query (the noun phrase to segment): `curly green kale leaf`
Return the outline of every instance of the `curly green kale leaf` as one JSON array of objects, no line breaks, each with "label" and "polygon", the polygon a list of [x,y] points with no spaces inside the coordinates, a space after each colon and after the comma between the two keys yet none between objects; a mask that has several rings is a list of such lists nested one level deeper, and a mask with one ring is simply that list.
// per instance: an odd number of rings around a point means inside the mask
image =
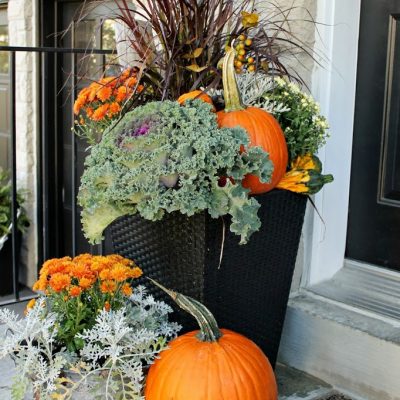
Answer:
[{"label": "curly green kale leaf", "polygon": [[[82,218],[84,232],[90,243],[99,243],[105,228],[119,216],[138,213],[144,218],[153,221],[161,219],[166,212],[178,211],[189,216],[207,209],[213,218],[227,214],[232,216],[231,231],[241,236],[241,243],[246,243],[251,234],[261,226],[257,213],[259,205],[255,199],[248,196],[248,191],[242,187],[242,181],[247,174],[255,174],[264,182],[269,182],[274,169],[268,155],[259,147],[249,147],[249,138],[242,128],[219,128],[214,113],[210,112],[210,105],[197,100],[180,105],[170,101],[148,103],[126,114],[118,125],[106,131],[101,142],[93,146],[91,153],[86,160],[78,200],[83,209]],[[226,182],[222,184],[220,178],[228,178]]]}]

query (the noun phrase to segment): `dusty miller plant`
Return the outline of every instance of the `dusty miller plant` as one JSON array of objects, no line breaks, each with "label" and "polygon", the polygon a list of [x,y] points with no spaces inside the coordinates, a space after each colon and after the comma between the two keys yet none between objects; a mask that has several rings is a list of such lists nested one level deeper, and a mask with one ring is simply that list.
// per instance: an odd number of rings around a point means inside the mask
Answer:
[{"label": "dusty miller plant", "polygon": [[244,72],[237,75],[237,79],[239,90],[241,94],[243,103],[247,106],[251,106],[263,109],[268,112],[275,115],[289,111],[291,110],[284,101],[277,101],[269,98],[265,95],[273,91],[276,85],[273,77],[266,75],[262,73]]},{"label": "dusty miller plant", "polygon": [[6,336],[0,346],[0,357],[10,355],[15,361],[19,378],[12,386],[12,400],[21,400],[30,389],[42,399],[106,399],[130,400],[143,399],[142,393],[144,378],[143,368],[152,363],[160,351],[167,347],[167,341],[176,336],[180,326],[168,321],[168,314],[172,311],[169,306],[147,294],[144,287],[138,287],[124,307],[116,311],[102,310],[97,316],[95,326],[78,335],[84,342],[83,348],[78,354],[68,352],[56,342],[57,332],[56,316],[48,311],[45,298],[39,299],[23,320],[19,319],[16,314],[6,309],[0,310],[0,321],[8,328]]}]

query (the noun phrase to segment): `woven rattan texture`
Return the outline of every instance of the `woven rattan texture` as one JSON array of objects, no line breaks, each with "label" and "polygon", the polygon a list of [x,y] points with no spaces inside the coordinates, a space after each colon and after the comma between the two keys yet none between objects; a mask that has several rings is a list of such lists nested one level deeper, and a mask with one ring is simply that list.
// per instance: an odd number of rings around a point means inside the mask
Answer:
[{"label": "woven rattan texture", "polygon": [[[161,221],[153,222],[147,221],[137,215],[120,218],[111,225],[111,233],[114,252],[134,260],[142,268],[144,275],[158,281],[165,286],[203,301],[205,246],[204,248],[205,226],[205,214],[199,214],[189,218],[179,213],[173,213],[165,216]],[[175,310],[174,318],[183,325],[186,331],[197,328],[194,320],[184,312],[178,309],[169,297],[149,283],[146,278],[142,278],[139,283],[145,284],[156,298],[162,299],[170,304]]]},{"label": "woven rattan texture", "polygon": [[[115,252],[135,260],[141,267],[146,275],[161,282],[168,287],[203,301],[211,309],[221,326],[242,333],[256,342],[263,349],[273,365],[276,360],[305,211],[307,197],[289,192],[275,190],[256,197],[262,205],[258,213],[263,223],[260,231],[254,234],[248,244],[243,246],[238,244],[238,238],[229,231],[229,218],[212,220],[205,212],[189,218],[177,213],[166,215],[162,221],[150,222],[136,216],[120,218],[111,226],[111,233]],[[191,318],[180,313],[176,316],[186,332],[196,326]],[[224,223],[226,236],[224,246],[222,263],[218,269]],[[158,290],[153,289],[156,297],[166,299]]]},{"label": "woven rattan texture", "polygon": [[212,310],[221,327],[231,329],[243,334],[257,343],[268,356],[273,365],[276,361],[297,253],[304,216],[307,197],[284,191],[274,191],[256,198],[262,205],[259,211],[259,215],[262,221],[262,226],[259,232],[255,233],[247,245],[241,247],[236,236],[227,231],[223,259],[220,270],[209,264],[206,272],[205,297],[206,303]]}]

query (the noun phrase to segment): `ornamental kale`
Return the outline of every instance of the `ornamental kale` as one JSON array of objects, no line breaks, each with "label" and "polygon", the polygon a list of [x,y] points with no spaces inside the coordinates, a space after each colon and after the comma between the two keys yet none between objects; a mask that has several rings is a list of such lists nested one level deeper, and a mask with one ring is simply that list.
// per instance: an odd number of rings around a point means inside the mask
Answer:
[{"label": "ornamental kale", "polygon": [[270,180],[273,168],[267,153],[258,147],[249,147],[248,136],[242,128],[219,128],[215,116],[209,104],[197,100],[186,102],[184,107],[175,102],[169,101],[148,103],[126,114],[117,125],[108,129],[100,142],[92,147],[91,154],[87,157],[78,198],[82,209],[82,222],[85,235],[92,244],[101,241],[104,229],[117,218],[124,215],[139,213],[143,218],[154,221],[162,218],[164,214],[178,211],[189,216],[207,209],[213,219],[229,213],[232,218],[231,231],[241,236],[241,244],[246,243],[252,233],[258,230],[261,224],[257,214],[259,204],[241,184],[246,174],[256,174],[263,183]]}]

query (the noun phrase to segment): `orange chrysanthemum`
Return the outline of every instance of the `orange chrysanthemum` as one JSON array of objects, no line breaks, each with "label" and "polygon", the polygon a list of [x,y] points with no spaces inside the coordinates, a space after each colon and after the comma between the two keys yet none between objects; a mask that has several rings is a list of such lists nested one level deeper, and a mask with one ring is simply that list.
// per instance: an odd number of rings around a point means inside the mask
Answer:
[{"label": "orange chrysanthemum", "polygon": [[35,282],[33,286],[33,290],[36,291],[45,291],[47,287],[48,284],[47,275],[41,275],[38,281]]},{"label": "orange chrysanthemum", "polygon": [[131,286],[127,283],[125,283],[122,287],[122,293],[126,296],[131,296],[133,291],[132,290]]},{"label": "orange chrysanthemum", "polygon": [[95,82],[90,85],[88,89],[89,89],[88,96],[87,98],[89,102],[93,102],[95,100],[97,93],[101,87],[101,86],[99,83]]},{"label": "orange chrysanthemum", "polygon": [[101,79],[99,82],[100,84],[110,86],[108,87],[113,87],[117,85],[118,79],[114,76],[109,76],[111,77],[106,77]]},{"label": "orange chrysanthemum", "polygon": [[112,94],[112,88],[109,86],[104,86],[100,88],[97,93],[97,98],[101,100],[103,102],[107,101],[111,96]]},{"label": "orange chrysanthemum", "polygon": [[93,257],[91,254],[87,253],[83,253],[79,255],[74,257],[72,260],[74,263],[82,263],[80,262],[86,263],[90,263]]},{"label": "orange chrysanthemum", "polygon": [[125,100],[128,96],[128,91],[127,87],[123,86],[120,86],[116,91],[116,101],[120,103]]},{"label": "orange chrysanthemum", "polygon": [[127,267],[122,264],[115,264],[110,272],[110,274],[111,278],[118,282],[122,282],[129,278],[129,267]]},{"label": "orange chrysanthemum", "polygon": [[94,111],[92,116],[91,119],[95,121],[99,121],[103,119],[106,115],[109,108],[109,104],[107,103],[100,106]]},{"label": "orange chrysanthemum", "polygon": [[111,307],[110,303],[107,301],[104,303],[104,309],[108,312],[110,311]]},{"label": "orange chrysanthemum", "polygon": [[74,107],[73,110],[75,115],[78,115],[79,112],[84,105],[85,103],[85,99],[80,97],[78,97],[74,103]]},{"label": "orange chrysanthemum", "polygon": [[[100,290],[104,293],[115,293],[119,287],[117,283],[125,283],[126,279],[136,278],[142,275],[141,269],[137,267],[134,262],[119,255],[114,254],[106,256],[95,256],[88,254],[82,254],[72,259],[69,257],[48,260],[43,264],[38,281],[34,285],[32,289],[42,291],[47,295],[68,290],[68,294],[67,298],[79,296],[85,290],[92,290],[97,287],[96,282],[100,284]],[[128,296],[130,292],[129,285],[122,285],[122,292]]]},{"label": "orange chrysanthemum", "polygon": [[79,287],[85,290],[85,289],[89,289],[93,284],[93,280],[86,277],[84,277],[79,280]]},{"label": "orange chrysanthemum", "polygon": [[75,278],[80,279],[88,274],[90,271],[85,265],[80,263],[78,264],[75,263],[71,269],[70,274],[71,276]]},{"label": "orange chrysanthemum", "polygon": [[118,102],[114,102],[110,104],[109,113],[112,115],[118,114],[121,110],[121,107]]},{"label": "orange chrysanthemum", "polygon": [[31,299],[28,303],[24,311],[25,316],[28,312],[30,310],[34,307],[36,303],[36,299]]},{"label": "orange chrysanthemum", "polygon": [[131,88],[135,86],[137,83],[138,82],[136,77],[132,76],[133,77],[128,78],[125,83],[125,85]]},{"label": "orange chrysanthemum", "polygon": [[77,297],[82,293],[82,289],[78,286],[72,286],[69,290],[69,295],[72,297]]},{"label": "orange chrysanthemum", "polygon": [[108,280],[112,279],[111,273],[109,269],[105,268],[107,269],[103,269],[100,273],[99,276],[101,280]]},{"label": "orange chrysanthemum", "polygon": [[131,268],[128,273],[128,278],[136,279],[143,275],[143,271],[138,267],[133,267],[135,268]]},{"label": "orange chrysanthemum", "polygon": [[82,107],[84,106],[88,98],[88,96],[90,92],[90,87],[86,87],[80,91],[76,100],[75,99],[74,108],[74,113],[77,115]]},{"label": "orange chrysanthemum", "polygon": [[125,80],[129,78],[133,73],[134,75],[134,71],[130,68],[129,68],[125,70],[124,70],[121,75],[121,77],[120,75],[121,80]]},{"label": "orange chrysanthemum", "polygon": [[58,272],[51,276],[51,277],[49,281],[49,285],[55,292],[59,292],[65,289],[70,285],[71,281],[71,279],[69,275],[62,273]]},{"label": "orange chrysanthemum", "polygon": [[117,286],[115,281],[110,280],[106,280],[101,283],[100,288],[103,294],[104,293],[114,293],[116,290]]},{"label": "orange chrysanthemum", "polygon": [[129,266],[133,265],[134,263],[132,260],[125,258],[120,255],[116,254],[112,254],[107,256],[107,257],[113,264],[116,263],[120,263],[124,265]]},{"label": "orange chrysanthemum", "polygon": [[94,111],[92,107],[87,107],[85,111],[86,111],[87,116],[90,118],[93,116]]}]

